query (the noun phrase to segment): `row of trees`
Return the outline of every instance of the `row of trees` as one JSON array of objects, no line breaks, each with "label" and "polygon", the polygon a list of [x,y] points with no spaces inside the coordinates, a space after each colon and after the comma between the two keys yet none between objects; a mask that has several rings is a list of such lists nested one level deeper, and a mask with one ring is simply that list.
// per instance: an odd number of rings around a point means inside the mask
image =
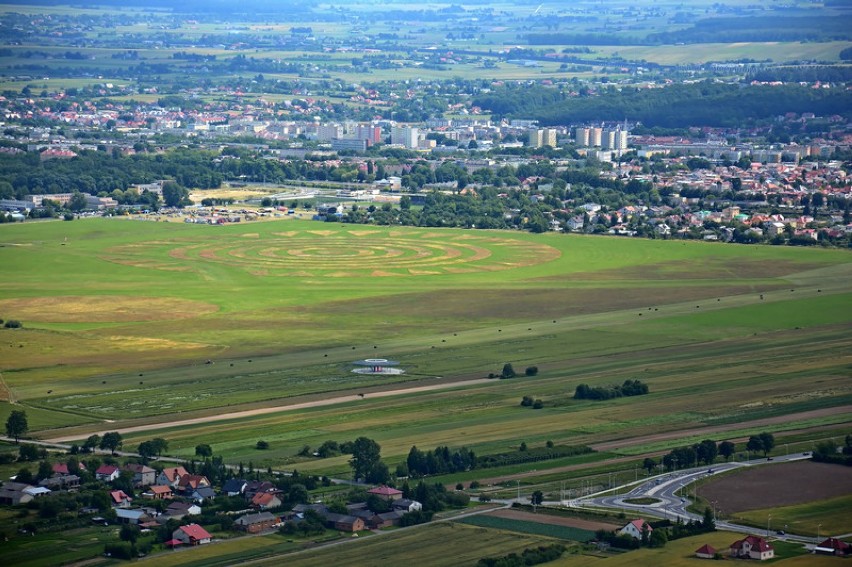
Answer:
[{"label": "row of trees", "polygon": [[647,385],[638,380],[627,379],[623,384],[604,387],[592,387],[586,384],[581,384],[576,387],[574,395],[574,399],[606,400],[616,398],[643,395],[648,394],[649,390]]},{"label": "row of trees", "polygon": [[422,451],[413,445],[406,460],[408,476],[420,477],[421,476],[462,472],[470,470],[476,466],[477,458],[474,452],[463,447],[454,451],[445,446],[440,446],[432,451]]}]

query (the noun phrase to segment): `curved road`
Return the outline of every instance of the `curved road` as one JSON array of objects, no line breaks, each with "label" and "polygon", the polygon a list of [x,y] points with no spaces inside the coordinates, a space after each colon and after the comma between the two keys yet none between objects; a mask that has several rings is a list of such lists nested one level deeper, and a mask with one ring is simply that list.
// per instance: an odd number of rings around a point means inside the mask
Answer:
[{"label": "curved road", "polygon": [[[715,464],[711,467],[703,467],[681,470],[652,477],[639,482],[626,484],[609,490],[559,503],[570,508],[605,508],[636,512],[645,515],[674,520],[680,519],[685,522],[692,520],[703,521],[703,515],[699,515],[686,510],[692,504],[688,496],[688,487],[695,482],[710,475],[744,467],[763,466],[794,461],[809,459],[809,455],[796,453],[765,459],[755,459],[750,461]],[[716,521],[717,528],[729,531],[752,534],[762,531],[756,528],[720,521]],[[815,538],[786,534],[782,539],[812,545]],[[649,504],[634,504],[626,501],[641,498],[654,498],[656,502]],[[685,490],[687,495],[679,495]]]}]

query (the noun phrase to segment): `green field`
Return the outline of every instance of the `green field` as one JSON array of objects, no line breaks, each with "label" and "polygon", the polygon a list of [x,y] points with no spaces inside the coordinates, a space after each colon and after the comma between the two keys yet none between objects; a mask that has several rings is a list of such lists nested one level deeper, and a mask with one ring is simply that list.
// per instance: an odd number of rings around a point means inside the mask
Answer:
[{"label": "green field", "polygon": [[[520,553],[526,548],[552,544],[555,540],[539,536],[513,533],[455,523],[441,523],[412,529],[404,529],[385,533],[380,536],[361,541],[352,541],[346,544],[285,557],[285,563],[302,567],[337,565],[365,566],[370,565],[400,565],[411,564],[454,567],[474,566],[481,557],[498,557],[512,553]],[[281,564],[282,558],[258,563],[264,565]]]},{"label": "green field", "polygon": [[732,521],[749,525],[762,526],[770,514],[772,518],[773,526],[786,526],[789,532],[815,537],[822,536],[838,535],[848,531],[850,523],[848,515],[849,507],[852,502],[852,495],[827,500],[792,506],[777,507],[768,509],[743,511],[732,516]]},{"label": "green field", "polygon": [[[294,456],[303,446],[366,435],[377,440],[393,467],[411,446],[465,445],[482,454],[513,450],[521,443],[595,444],[624,438],[613,453],[631,455],[672,446],[675,441],[641,440],[656,433],[713,426],[747,436],[750,420],[789,415],[777,432],[848,423],[848,412],[797,418],[796,414],[850,405],[850,257],[847,251],[742,246],[483,231],[360,227],[292,220],[223,227],[106,219],[0,226],[0,260],[8,271],[0,286],[0,318],[22,320],[24,329],[1,331],[3,393],[25,407],[37,437],[78,439],[107,428],[123,430],[127,448],[156,435],[149,430],[124,429],[147,424],[169,440],[171,454],[190,457],[197,443],[207,443],[228,460],[329,474],[347,475],[346,457],[315,459]],[[618,384],[627,378],[648,382],[652,395],[601,402],[572,400],[576,384]],[[352,361],[375,356],[398,359],[406,374],[381,378],[352,374]],[[500,371],[507,361],[520,371],[535,364],[538,376],[454,386],[455,381],[479,379]],[[525,394],[544,400],[544,409],[530,410],[517,405]],[[403,395],[384,395],[382,391],[418,386],[434,389]],[[289,404],[315,401],[332,405],[286,409]],[[265,414],[226,416],[221,414],[262,408]],[[253,449],[258,438],[270,442],[268,452]],[[181,420],[206,417],[212,421],[185,426]],[[563,466],[588,460],[577,456],[554,464]],[[510,472],[482,470],[479,479]]]}]

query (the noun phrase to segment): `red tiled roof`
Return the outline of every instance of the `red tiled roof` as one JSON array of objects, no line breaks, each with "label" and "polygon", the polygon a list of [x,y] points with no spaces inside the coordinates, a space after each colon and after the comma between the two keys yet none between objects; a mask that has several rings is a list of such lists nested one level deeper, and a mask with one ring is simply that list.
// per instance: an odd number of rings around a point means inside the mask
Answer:
[{"label": "red tiled roof", "polygon": [[180,528],[178,528],[191,538],[196,540],[209,539],[212,537],[203,527],[197,524],[189,524]]},{"label": "red tiled roof", "polygon": [[396,489],[384,485],[379,487],[371,489],[367,493],[384,496],[391,496],[400,495],[403,493]]},{"label": "red tiled roof", "polygon": [[706,544],[694,552],[697,554],[715,555],[716,551],[713,547],[708,544]]}]

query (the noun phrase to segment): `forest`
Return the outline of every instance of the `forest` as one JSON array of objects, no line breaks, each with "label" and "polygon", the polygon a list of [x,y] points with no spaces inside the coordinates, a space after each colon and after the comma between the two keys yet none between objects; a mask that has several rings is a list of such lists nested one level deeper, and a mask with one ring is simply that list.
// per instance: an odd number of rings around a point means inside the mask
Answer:
[{"label": "forest", "polygon": [[693,126],[740,127],[771,119],[790,112],[798,113],[809,112],[824,116],[837,115],[852,116],[852,93],[835,89],[820,90],[797,85],[770,86],[724,84],[705,81],[693,84],[672,85],[664,89],[647,89],[633,88],[618,90],[611,88],[603,96],[574,96],[554,88],[543,86],[505,86],[475,97],[474,104],[501,117],[520,117],[538,119],[542,125],[630,120],[639,122],[648,127],[681,128]]}]

